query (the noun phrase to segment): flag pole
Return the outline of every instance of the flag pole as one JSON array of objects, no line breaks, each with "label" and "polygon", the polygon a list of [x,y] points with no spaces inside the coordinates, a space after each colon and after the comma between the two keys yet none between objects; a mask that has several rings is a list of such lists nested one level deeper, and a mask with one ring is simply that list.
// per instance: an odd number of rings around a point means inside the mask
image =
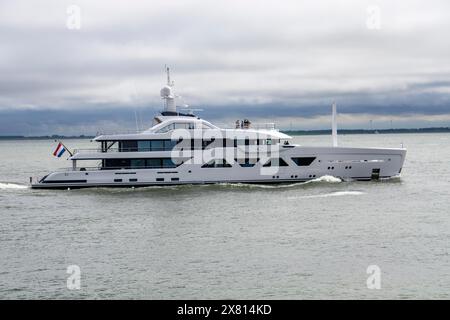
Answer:
[{"label": "flag pole", "polygon": [[55,142],[61,143],[62,146],[67,150],[71,157],[72,155],[73,157],[73,153],[63,144],[65,143],[63,143],[59,140],[55,140]]}]

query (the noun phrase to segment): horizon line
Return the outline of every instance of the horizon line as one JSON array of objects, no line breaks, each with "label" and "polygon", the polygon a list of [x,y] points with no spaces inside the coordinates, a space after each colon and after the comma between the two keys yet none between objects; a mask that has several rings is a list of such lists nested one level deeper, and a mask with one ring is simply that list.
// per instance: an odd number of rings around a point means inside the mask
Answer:
[{"label": "horizon line", "polygon": [[[338,129],[338,133],[345,134],[374,134],[378,133],[382,134],[391,133],[445,133],[450,132],[450,127],[420,127],[418,128],[402,128],[380,129]],[[65,135],[50,134],[48,135],[34,135],[30,136],[24,135],[0,135],[0,140],[8,140],[31,139],[47,139],[64,138],[68,139],[85,138],[95,138],[95,135],[89,135],[85,134],[65,136]],[[290,129],[286,130],[278,130],[286,133],[290,133],[293,135],[320,135],[331,134],[331,129],[313,129],[309,130],[301,129]]]}]

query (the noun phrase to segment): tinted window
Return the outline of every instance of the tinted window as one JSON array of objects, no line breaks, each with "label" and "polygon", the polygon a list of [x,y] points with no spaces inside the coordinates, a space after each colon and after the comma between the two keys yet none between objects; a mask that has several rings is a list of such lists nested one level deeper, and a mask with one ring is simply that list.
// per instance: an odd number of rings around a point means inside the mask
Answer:
[{"label": "tinted window", "polygon": [[212,160],[207,163],[206,162],[203,166],[202,164],[202,168],[227,168],[232,166],[225,160],[223,159],[215,159],[217,160]]},{"label": "tinted window", "polygon": [[172,150],[177,143],[177,141],[173,140],[166,140],[164,143],[164,149],[168,151]]},{"label": "tinted window", "polygon": [[129,169],[158,168],[175,168],[177,165],[173,162],[171,158],[151,158],[149,159],[105,159],[104,162],[103,168],[108,169],[122,169],[120,168]]},{"label": "tinted window", "polygon": [[252,158],[254,159],[244,158],[246,159],[235,159],[236,163],[237,161],[241,167],[252,167],[260,160],[258,159]]},{"label": "tinted window", "polygon": [[160,151],[164,150],[164,141],[162,140],[152,140],[151,143],[151,150],[154,151]]},{"label": "tinted window", "polygon": [[161,159],[163,160],[162,162],[162,166],[165,168],[173,168],[177,166],[173,163],[172,159],[168,158],[164,158],[166,159]]},{"label": "tinted window", "polygon": [[160,168],[161,166],[161,159],[157,158],[155,159],[147,159],[146,162],[146,166],[152,168]]},{"label": "tinted window", "polygon": [[189,128],[188,123],[175,123],[174,125],[175,129],[187,129]]},{"label": "tinted window", "polygon": [[174,124],[169,124],[171,125],[168,125],[162,128],[157,131],[158,133],[162,133],[167,132],[174,129]]},{"label": "tinted window", "polygon": [[128,159],[105,159],[105,167],[112,168],[126,168],[130,166],[130,160]]},{"label": "tinted window", "polygon": [[145,159],[132,159],[131,162],[131,168],[144,168],[146,164],[145,161]]},{"label": "tinted window", "polygon": [[277,158],[279,159],[272,159],[267,162],[267,163],[263,165],[263,167],[278,166],[290,166],[281,158]]},{"label": "tinted window", "polygon": [[132,151],[137,151],[137,146],[138,148],[137,141],[133,140],[129,141],[120,141],[119,144],[119,151],[127,152]]},{"label": "tinted window", "polygon": [[293,157],[292,160],[299,166],[308,166],[317,158],[315,157]]},{"label": "tinted window", "polygon": [[138,141],[138,151],[150,151],[150,141]]}]

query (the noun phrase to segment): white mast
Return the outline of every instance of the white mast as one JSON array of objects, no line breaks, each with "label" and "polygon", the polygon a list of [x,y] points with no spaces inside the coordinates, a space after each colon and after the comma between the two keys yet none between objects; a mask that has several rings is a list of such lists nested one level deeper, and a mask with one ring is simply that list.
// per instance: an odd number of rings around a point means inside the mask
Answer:
[{"label": "white mast", "polygon": [[337,147],[338,146],[337,135],[337,117],[336,104],[337,103],[333,102],[332,107],[332,135],[333,147]]},{"label": "white mast", "polygon": [[161,97],[165,100],[165,110],[163,111],[170,112],[176,112],[176,109],[175,96],[173,93],[173,87],[174,85],[173,80],[171,83],[170,76],[170,71],[168,67],[166,67],[167,79],[167,85],[166,85],[161,89],[160,93]]}]

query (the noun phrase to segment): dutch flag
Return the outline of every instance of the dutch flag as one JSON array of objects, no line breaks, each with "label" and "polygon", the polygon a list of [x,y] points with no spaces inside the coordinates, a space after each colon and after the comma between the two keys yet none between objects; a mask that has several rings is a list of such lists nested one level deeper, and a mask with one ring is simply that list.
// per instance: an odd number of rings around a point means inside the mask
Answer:
[{"label": "dutch flag", "polygon": [[62,143],[60,141],[57,147],[53,153],[53,155],[59,158],[60,157],[61,157],[66,150]]}]

